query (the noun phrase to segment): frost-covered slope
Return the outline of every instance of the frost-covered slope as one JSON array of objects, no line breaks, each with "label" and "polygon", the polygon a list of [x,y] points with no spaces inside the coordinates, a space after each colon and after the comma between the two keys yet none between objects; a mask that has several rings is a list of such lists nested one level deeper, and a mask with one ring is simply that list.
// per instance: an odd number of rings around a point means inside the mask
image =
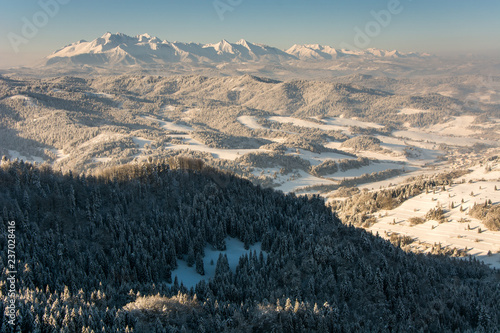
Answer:
[{"label": "frost-covered slope", "polygon": [[[376,223],[369,228],[373,233],[377,232],[382,236],[388,238],[393,234],[411,237],[416,242],[411,246],[425,252],[431,252],[436,245],[451,249],[465,250],[466,254],[475,256],[495,268],[500,268],[500,231],[490,229],[481,221],[469,215],[473,206],[477,204],[481,205],[490,200],[493,204],[498,204],[500,197],[500,170],[498,166],[498,161],[488,162],[486,172],[484,166],[476,166],[470,170],[474,171],[460,179],[456,179],[457,184],[420,194],[408,200],[395,209],[381,211]],[[440,221],[430,218],[424,224],[413,225],[408,221],[413,217],[419,217],[424,219],[429,211],[438,207],[444,210],[444,220]],[[492,164],[497,167],[490,171]]]}]

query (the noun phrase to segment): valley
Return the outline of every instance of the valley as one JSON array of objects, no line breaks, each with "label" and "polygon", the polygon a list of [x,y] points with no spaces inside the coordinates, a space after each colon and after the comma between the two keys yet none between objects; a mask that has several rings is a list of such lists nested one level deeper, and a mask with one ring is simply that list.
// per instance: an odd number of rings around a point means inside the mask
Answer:
[{"label": "valley", "polygon": [[[183,157],[199,159],[209,166],[228,171],[262,186],[300,195],[320,195],[328,201],[345,200],[337,194],[380,190],[406,182],[408,177],[431,176],[445,171],[479,169],[485,158],[498,156],[500,137],[500,108],[497,104],[477,102],[473,107],[462,100],[445,96],[427,95],[416,96],[398,95],[345,83],[310,81],[278,81],[247,75],[235,77],[177,76],[170,77],[122,75],[93,78],[62,77],[39,79],[19,79],[4,77],[0,79],[0,105],[2,112],[0,135],[2,139],[1,154],[8,158],[52,165],[56,170],[93,174],[114,166]],[[499,252],[500,232],[482,228],[493,240],[470,244],[453,231],[443,233],[446,237],[437,237],[438,229],[423,233],[414,228],[406,229],[402,226],[408,217],[402,207],[385,212],[369,230],[390,238],[393,233],[414,237],[416,241],[431,245],[438,240],[447,246],[464,249],[466,243],[470,252],[498,268],[498,255],[487,257],[486,252]],[[420,211],[429,205],[416,198],[404,203]],[[498,182],[499,177],[496,163],[484,186]],[[465,212],[459,217],[449,212],[449,220],[466,219]],[[495,191],[487,197],[497,204],[500,199]],[[425,251],[432,247],[421,245],[412,248]],[[396,225],[390,223],[394,219],[404,221]],[[481,223],[473,218],[472,222],[477,228]],[[484,178],[478,176],[470,181],[477,182]],[[446,206],[449,202],[441,198],[440,203]]]}]

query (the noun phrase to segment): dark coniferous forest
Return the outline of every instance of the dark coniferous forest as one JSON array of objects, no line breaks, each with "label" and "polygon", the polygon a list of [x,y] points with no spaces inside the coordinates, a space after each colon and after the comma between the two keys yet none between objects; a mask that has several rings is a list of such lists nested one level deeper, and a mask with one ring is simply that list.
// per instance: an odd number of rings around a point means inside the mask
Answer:
[{"label": "dark coniferous forest", "polygon": [[[117,167],[93,176],[62,174],[47,167],[3,160],[0,169],[0,246],[2,254],[7,253],[8,224],[15,220],[17,282],[16,325],[9,325],[7,315],[0,324],[0,332],[498,332],[500,325],[500,286],[498,273],[472,259],[456,259],[404,252],[383,239],[342,223],[319,197],[300,197],[254,186],[248,181],[205,167],[198,161],[178,158],[160,162]],[[223,251],[227,237],[239,238],[247,246],[260,242],[267,255],[254,252],[241,258],[235,270],[230,269],[225,256],[219,257],[214,278],[188,290],[171,275],[180,260],[191,261],[202,273],[204,252],[207,246]],[[1,311],[6,312],[8,303],[7,256],[1,255]]]}]

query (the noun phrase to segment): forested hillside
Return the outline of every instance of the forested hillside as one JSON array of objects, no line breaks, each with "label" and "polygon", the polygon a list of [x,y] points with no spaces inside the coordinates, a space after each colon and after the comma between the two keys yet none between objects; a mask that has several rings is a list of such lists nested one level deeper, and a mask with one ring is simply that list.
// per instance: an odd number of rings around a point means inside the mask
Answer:
[{"label": "forested hillside", "polygon": [[[406,253],[382,239],[359,229],[342,224],[319,197],[306,198],[262,188],[240,178],[206,167],[198,160],[173,158],[157,163],[133,164],[106,170],[95,176],[62,174],[47,167],[3,160],[0,169],[0,246],[2,253],[7,253],[7,228],[15,220],[17,286],[17,326],[23,332],[352,332],[494,332],[500,327],[500,282],[498,273],[475,261]],[[228,237],[237,238],[248,246],[259,241],[267,255],[256,253],[242,257],[236,269],[232,271],[223,255],[217,261],[215,277],[189,290],[171,276],[180,260],[186,260],[203,273],[202,258],[207,247],[224,250]],[[8,300],[6,256],[1,256],[1,310],[5,312]],[[13,331],[5,316],[0,332]]]},{"label": "forested hillside", "polygon": [[[51,163],[54,169],[77,174],[96,172],[114,166],[178,156],[202,159],[210,167],[231,171],[256,184],[289,192],[307,189],[319,193],[318,188],[330,193],[342,186],[369,186],[373,182],[393,178],[403,173],[422,170],[435,164],[444,167],[443,161],[455,162],[454,153],[464,157],[463,148],[484,154],[487,149],[497,147],[500,140],[500,105],[495,103],[470,103],[460,98],[452,98],[437,94],[400,94],[339,82],[297,80],[281,81],[248,75],[227,77],[191,75],[160,76],[123,75],[80,78],[68,76],[38,79],[0,76],[0,155],[31,161]],[[370,164],[348,162],[357,159],[370,158]],[[346,162],[351,168],[340,167]]]}]

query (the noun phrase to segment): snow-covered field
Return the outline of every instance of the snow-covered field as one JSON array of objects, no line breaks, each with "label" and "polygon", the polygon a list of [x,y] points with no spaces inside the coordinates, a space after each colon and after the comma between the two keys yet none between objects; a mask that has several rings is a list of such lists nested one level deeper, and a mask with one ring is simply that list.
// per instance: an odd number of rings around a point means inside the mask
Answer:
[{"label": "snow-covered field", "polygon": [[412,114],[427,113],[431,111],[429,110],[424,110],[409,108],[404,108],[399,111],[399,114],[412,115]]},{"label": "snow-covered field", "polygon": [[224,149],[212,148],[188,136],[183,137],[184,144],[172,144],[168,146],[169,149],[180,150],[185,150],[185,149],[210,153],[215,158],[230,160],[235,160],[239,157],[245,154],[253,152],[262,151],[266,150],[254,149]]},{"label": "snow-covered field", "polygon": [[[500,190],[494,190],[495,186],[500,189],[500,171],[485,172],[484,167],[476,167],[472,173],[460,178],[465,182],[445,187],[444,191],[439,187],[435,192],[423,193],[406,201],[401,205],[393,210],[381,211],[377,222],[368,229],[374,233],[378,232],[381,236],[389,238],[392,233],[409,236],[421,242],[432,245],[439,243],[450,248],[468,249],[467,253],[476,257],[493,267],[500,268],[500,231],[491,231],[480,221],[467,215],[469,210],[474,204],[483,204],[487,200],[491,200],[494,204],[500,202]],[[407,220],[412,217],[424,217],[429,210],[440,206],[445,212],[446,222],[442,223],[432,220],[419,225],[411,226]],[[490,250],[492,255],[487,255]]]},{"label": "snow-covered field", "polygon": [[[208,280],[214,277],[216,265],[220,254],[226,255],[227,256],[230,269],[234,272],[241,256],[255,251],[259,256],[261,249],[261,244],[259,243],[252,245],[247,251],[244,247],[244,243],[235,238],[226,238],[226,251],[219,251],[215,250],[210,246],[205,247],[205,255],[203,259],[205,275],[201,275],[196,272],[195,266],[189,267],[186,261],[182,260],[177,260],[178,268],[172,272],[172,280],[177,276],[179,284],[182,283],[185,287],[189,288],[193,287],[202,280]],[[268,255],[264,252],[263,252],[264,256]]]},{"label": "snow-covered field", "polygon": [[391,162],[381,162],[379,163],[373,163],[367,166],[362,167],[358,169],[352,169],[342,172],[340,171],[333,174],[330,177],[337,180],[341,180],[345,178],[350,178],[359,177],[365,174],[370,174],[374,172],[380,172],[385,170],[396,169],[402,169],[406,167],[404,165]]},{"label": "snow-covered field", "polygon": [[491,145],[498,146],[498,142],[490,140],[479,139],[483,129],[489,128],[494,126],[494,119],[488,125],[474,124],[476,117],[469,115],[463,115],[465,116],[453,117],[450,121],[422,128],[416,128],[408,126],[407,130],[402,130],[393,132],[393,136],[416,141],[421,141],[430,143],[443,144],[454,146],[471,146],[478,143],[482,143]]},{"label": "snow-covered field", "polygon": [[[367,157],[381,159],[389,159],[393,161],[408,161],[412,164],[422,165],[421,164],[431,163],[437,159],[439,155],[443,154],[436,145],[432,143],[413,141],[411,140],[393,137],[379,135],[375,137],[382,141],[381,147],[393,152],[393,156],[387,157],[389,156],[374,152],[361,152],[360,155]],[[414,148],[413,154],[416,156],[408,157],[405,156],[405,150],[410,147]]]},{"label": "snow-covered field", "polygon": [[82,148],[99,144],[101,143],[114,141],[125,137],[125,135],[116,133],[108,132],[110,133],[102,133],[87,141],[80,145],[79,148]]},{"label": "snow-covered field", "polygon": [[265,129],[263,126],[258,123],[258,118],[253,116],[241,116],[237,118],[238,121],[245,126],[246,126],[251,129]]},{"label": "snow-covered field", "polygon": [[381,125],[369,122],[365,122],[350,118],[336,117],[338,118],[324,118],[319,121],[323,122],[321,124],[316,122],[290,117],[280,116],[273,116],[268,118],[269,120],[278,122],[283,123],[290,123],[296,126],[315,128],[327,131],[330,130],[338,131],[349,132],[349,126],[355,126],[363,128],[384,128]]},{"label": "snow-covered field", "polygon": [[177,124],[173,122],[169,122],[165,121],[149,116],[142,116],[142,118],[149,120],[153,122],[159,123],[160,127],[167,131],[184,132],[192,132],[193,128],[189,126],[185,125]]},{"label": "snow-covered field", "polygon": [[458,136],[461,132],[457,132],[457,136],[452,136],[441,135],[433,133],[427,133],[420,130],[414,129],[410,129],[408,130],[397,131],[393,132],[394,136],[417,141],[422,141],[430,143],[441,144],[445,144],[453,146],[462,146],[466,147],[471,146],[478,143],[484,143],[497,144],[499,143],[482,140],[471,138]]},{"label": "snow-covered field", "polygon": [[93,158],[93,162],[97,163],[101,163],[104,164],[109,162],[112,161],[112,158],[106,157],[96,157],[98,158]]},{"label": "snow-covered field", "polygon": [[115,96],[113,95],[108,93],[98,92],[97,93],[91,92],[87,92],[86,95],[91,97],[106,98],[112,98]]},{"label": "snow-covered field", "polygon": [[301,153],[299,154],[295,153],[296,150],[289,149],[288,152],[300,157],[303,159],[308,160],[313,166],[318,165],[327,160],[331,160],[352,159],[356,158],[348,155],[328,152],[316,153],[301,149],[297,150]]},{"label": "snow-covered field", "polygon": [[170,112],[175,111],[175,106],[171,105],[165,105],[167,106],[163,106],[162,109],[163,112]]},{"label": "snow-covered field", "polygon": [[140,149],[144,149],[145,145],[147,144],[151,144],[152,140],[147,139],[140,137],[133,137],[132,139],[135,144],[139,146]]},{"label": "snow-covered field", "polygon": [[385,188],[393,186],[400,184],[405,183],[408,178],[413,177],[429,175],[429,176],[435,174],[437,170],[423,169],[419,169],[415,171],[410,171],[413,170],[410,166],[408,169],[410,172],[388,179],[380,181],[361,184],[356,186],[360,189],[371,189],[376,190],[384,187]]},{"label": "snow-covered field", "polygon": [[61,161],[66,158],[70,157],[70,154],[65,154],[63,149],[51,149],[51,151],[55,154],[57,158],[54,163],[60,162]]},{"label": "snow-covered field", "polygon": [[14,150],[8,150],[9,155],[12,160],[17,159],[22,160],[26,162],[30,162],[43,163],[44,161],[44,159],[40,157],[36,156],[30,156],[28,157],[23,155],[19,152]]},{"label": "snow-covered field", "polygon": [[431,126],[427,128],[428,131],[434,133],[439,133],[443,135],[449,135],[454,136],[452,135],[468,136],[472,135],[477,132],[469,128],[469,126],[473,125],[474,119],[475,121],[475,116],[462,116],[460,117],[454,117],[454,119],[448,122],[442,124],[438,124]]},{"label": "snow-covered field", "polygon": [[301,170],[297,171],[296,175],[290,174],[283,176],[279,176],[277,181],[282,184],[275,189],[280,190],[286,193],[288,193],[300,188],[308,186],[319,185],[331,185],[336,183],[333,181],[316,177],[309,174]]},{"label": "snow-covered field", "polygon": [[137,153],[134,157],[138,158],[141,157],[144,153],[146,149],[145,148],[146,144],[150,144],[154,141],[141,137],[132,137],[133,142],[138,146],[139,153]]}]

